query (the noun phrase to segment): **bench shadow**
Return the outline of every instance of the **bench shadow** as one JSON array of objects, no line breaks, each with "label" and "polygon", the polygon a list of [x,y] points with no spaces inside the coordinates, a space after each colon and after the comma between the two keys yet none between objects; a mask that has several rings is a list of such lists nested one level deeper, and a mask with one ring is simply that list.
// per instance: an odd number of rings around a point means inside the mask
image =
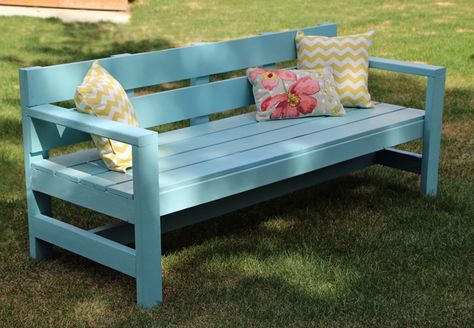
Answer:
[{"label": "bench shadow", "polygon": [[[220,302],[219,310],[236,307],[245,312],[247,308],[271,313],[271,308],[285,308],[285,304],[292,304],[290,312],[297,318],[316,318],[319,311],[329,311],[342,300],[353,297],[358,293],[366,293],[364,285],[371,283],[383,299],[383,281],[392,274],[382,270],[371,270],[364,267],[364,258],[369,258],[382,266],[399,261],[397,253],[380,251],[398,248],[401,240],[389,238],[406,229],[420,241],[430,237],[424,230],[413,231],[408,222],[412,221],[412,217],[398,217],[397,213],[404,213],[404,208],[428,207],[442,203],[442,210],[455,215],[458,207],[449,195],[442,195],[443,200],[429,200],[420,196],[416,175],[409,173],[398,173],[393,169],[377,166],[278,198],[202,223],[163,235],[163,252],[168,258],[164,275],[165,300],[163,311],[183,302],[205,298],[204,294],[213,294]],[[197,317],[190,316],[188,320],[191,324]],[[388,213],[386,208],[391,208],[393,212]]]},{"label": "bench shadow", "polygon": [[[253,230],[269,219],[281,216],[285,217],[309,206],[316,206],[326,204],[332,204],[335,208],[342,205],[336,204],[337,200],[344,203],[344,207],[358,206],[372,202],[374,195],[386,194],[392,196],[401,195],[405,196],[396,203],[401,206],[406,203],[406,199],[419,199],[420,195],[417,185],[408,186],[388,180],[374,174],[368,174],[369,169],[363,174],[353,174],[345,176],[261,203],[215,218],[170,232],[163,235],[162,244],[162,251],[164,255],[173,254],[193,245],[199,245],[216,237],[228,237],[242,230]],[[370,193],[358,193],[358,188],[370,189]],[[385,206],[376,206],[376,210],[385,211]],[[324,220],[323,216],[319,219]]]}]

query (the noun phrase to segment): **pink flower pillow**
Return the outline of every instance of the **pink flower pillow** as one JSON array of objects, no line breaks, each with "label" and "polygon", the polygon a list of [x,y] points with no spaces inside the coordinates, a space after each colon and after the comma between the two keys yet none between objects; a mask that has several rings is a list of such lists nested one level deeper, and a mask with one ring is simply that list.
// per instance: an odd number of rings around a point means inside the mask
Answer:
[{"label": "pink flower pillow", "polygon": [[345,114],[345,110],[340,101],[336,90],[331,68],[326,68],[314,70],[271,70],[259,68],[248,68],[247,75],[253,86],[253,92],[257,109],[256,119],[259,121],[279,119],[326,115],[327,116],[340,116]]}]

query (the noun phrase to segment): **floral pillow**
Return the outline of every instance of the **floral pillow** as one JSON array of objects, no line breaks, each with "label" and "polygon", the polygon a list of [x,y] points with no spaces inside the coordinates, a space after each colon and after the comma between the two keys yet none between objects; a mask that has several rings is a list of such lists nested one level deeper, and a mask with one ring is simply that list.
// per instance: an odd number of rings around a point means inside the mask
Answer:
[{"label": "floral pillow", "polygon": [[336,90],[331,68],[326,68],[314,70],[273,70],[258,68],[248,68],[247,75],[249,80],[253,86],[253,92],[257,109],[257,113],[256,117],[257,121],[327,115],[328,116],[341,116],[346,113],[340,101]]}]

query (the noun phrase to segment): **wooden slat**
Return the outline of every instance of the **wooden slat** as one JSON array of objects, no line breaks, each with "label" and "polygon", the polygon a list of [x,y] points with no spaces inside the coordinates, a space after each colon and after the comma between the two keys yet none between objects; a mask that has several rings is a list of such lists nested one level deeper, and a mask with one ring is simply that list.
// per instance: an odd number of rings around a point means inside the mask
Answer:
[{"label": "wooden slat", "polygon": [[25,113],[33,119],[37,119],[50,122],[75,129],[105,137],[133,145],[144,146],[155,141],[156,137],[156,132],[128,125],[124,123],[86,114],[56,106],[48,104],[24,109]]},{"label": "wooden slat", "polygon": [[0,5],[5,5],[28,6],[39,7],[62,8],[80,9],[99,10],[125,11],[127,11],[128,0],[0,0]]},{"label": "wooden slat", "polygon": [[400,60],[387,59],[383,58],[369,57],[369,67],[372,68],[391,71],[408,74],[418,75],[430,77],[434,77],[442,75],[446,71],[445,67],[431,65],[399,61]]},{"label": "wooden slat", "polygon": [[[203,76],[210,75],[278,62],[291,60],[296,58],[296,53],[294,45],[295,30],[282,32],[229,41],[218,42],[152,52],[143,53],[120,57],[100,59],[100,63],[106,69],[120,82],[125,89],[133,89],[173,81],[178,81]],[[21,88],[28,88],[28,92],[22,92],[24,106],[32,106],[73,99],[76,86],[80,84],[90,66],[93,61],[85,61],[68,64],[21,69],[21,73],[26,76]],[[318,26],[303,29],[307,34],[332,36],[336,34],[336,24],[323,24]]]},{"label": "wooden slat", "polygon": [[31,187],[32,189],[52,196],[96,211],[129,222],[134,222],[132,195],[119,196],[95,189],[81,183],[74,182],[68,179],[47,173],[32,168],[31,177]]},{"label": "wooden slat", "polygon": [[163,233],[177,229],[249,206],[305,188],[367,167],[374,163],[375,153],[362,156],[301,175],[280,181],[241,193],[230,196],[187,209],[162,216],[161,220],[162,232]]},{"label": "wooden slat", "polygon": [[122,223],[112,224],[108,225],[99,227],[89,230],[90,232],[122,244],[130,244],[134,242],[134,225],[124,222],[120,222]]},{"label": "wooden slat", "polygon": [[[198,127],[190,127],[161,134],[159,138],[160,144],[160,171],[164,171],[227,155],[233,152],[237,152],[263,146],[273,142],[275,138],[281,138],[281,134],[292,128],[294,133],[291,137],[295,137],[363,119],[380,115],[403,108],[402,107],[388,104],[378,104],[376,109],[349,111],[347,116],[335,118],[307,118],[303,120],[283,120],[259,123],[254,120],[254,113],[241,115],[245,120],[234,117],[221,121],[217,121]],[[103,191],[116,184],[132,180],[132,171],[128,170],[127,175],[115,172],[109,172],[105,168],[103,172],[72,172],[79,167],[90,168],[86,165],[77,166],[84,161],[79,161],[72,162],[74,166],[72,170],[44,161],[35,164],[37,169],[50,171],[54,174],[69,174],[69,179],[89,185]],[[166,156],[174,155],[178,153],[185,153],[167,158]],[[59,157],[56,162],[65,161]],[[318,121],[311,124],[314,120]],[[68,167],[73,165],[64,165]]]},{"label": "wooden slat", "polygon": [[216,174],[223,174],[236,168],[243,168],[249,165],[255,165],[262,164],[268,161],[278,160],[282,156],[292,156],[302,152],[308,151],[317,147],[324,147],[333,143],[339,143],[367,134],[375,133],[381,130],[413,121],[423,119],[424,111],[406,109],[383,115],[377,116],[358,121],[345,125],[339,125],[332,128],[302,135],[303,136],[287,138],[283,135],[273,143],[265,146],[230,154],[226,156],[210,160],[164,172],[160,176],[160,187],[165,188],[171,185],[177,186],[188,181],[194,181],[198,175],[198,180],[206,179]]},{"label": "wooden slat", "polygon": [[290,139],[347,124],[396,111],[404,108],[400,106],[381,104],[375,109],[362,109],[348,110],[347,116],[341,117],[316,117],[293,120],[282,120],[256,123],[198,137],[192,139],[174,143],[161,145],[160,150],[160,170],[164,171],[183,166],[208,159],[220,157],[235,152],[239,152],[259,147],[286,139]]},{"label": "wooden slat", "polygon": [[[179,130],[185,135],[193,138],[180,140],[176,131],[169,132],[174,136],[167,138],[167,133],[162,134],[164,140],[169,142],[160,145],[160,171],[162,172],[214,159],[264,146],[287,139],[292,139],[372,117],[389,113],[402,109],[402,107],[388,104],[378,104],[375,109],[359,110],[349,110],[345,117],[329,117],[309,118],[298,120],[283,120],[259,123],[252,119],[251,123],[231,117],[225,125],[218,121],[199,127],[190,127]],[[103,191],[109,189],[112,193],[116,184],[132,180],[132,169],[125,174],[108,171],[100,161],[88,164],[80,164],[94,158],[87,158],[86,154],[77,153],[74,159],[69,155],[61,156],[51,160],[40,161],[33,166],[38,169],[53,174],[65,176],[72,181],[79,182]],[[215,125],[229,128],[224,130],[211,127]],[[160,186],[167,187],[166,181],[162,181]],[[88,153],[94,155],[94,149]],[[229,124],[234,121],[235,127]],[[243,117],[249,117],[245,113]],[[99,164],[101,168],[94,166]],[[160,136],[159,140],[163,141]]]},{"label": "wooden slat", "polygon": [[[203,77],[198,77],[191,79],[190,80],[190,85],[193,86],[198,85],[205,84],[209,83],[210,79],[209,76],[201,76]],[[209,122],[209,117],[210,116],[207,115],[203,116],[191,117],[190,122],[191,126]],[[202,44],[204,43],[199,43]]]},{"label": "wooden slat", "polygon": [[92,161],[95,161],[100,158],[98,154],[96,149],[91,149],[83,151],[77,152],[54,157],[44,160],[37,161],[32,163],[32,167],[38,170],[52,174],[55,174],[59,171],[75,165],[82,164]]},{"label": "wooden slat", "polygon": [[[164,215],[212,201],[238,193],[253,189],[258,187],[302,174],[368,153],[419,138],[422,136],[423,120],[362,137],[353,139],[292,157],[270,162],[260,165],[255,165],[199,182],[188,184],[181,187],[164,191],[160,194],[161,214]],[[131,190],[122,190],[126,192]]]},{"label": "wooden slat", "polygon": [[246,77],[240,77],[206,84],[198,85],[141,96],[132,99],[132,103],[136,111],[137,117],[141,126],[147,127],[208,115],[215,113],[247,106],[254,103],[254,100],[251,86]]},{"label": "wooden slat", "polygon": [[254,124],[256,120],[255,117],[255,112],[254,112],[233,116],[222,119],[217,120],[212,122],[211,124],[207,124],[192,126],[185,128],[174,130],[159,134],[159,145],[161,146],[165,144],[193,138],[208,134],[233,128],[249,124]]},{"label": "wooden slat", "polygon": [[56,172],[56,175],[64,177],[70,179],[75,182],[79,182],[91,176],[96,175],[100,173],[108,172],[109,170],[105,165],[101,159],[100,161],[96,162],[92,162],[77,165],[60,170]]},{"label": "wooden slat", "polygon": [[127,170],[127,172],[123,173],[112,171],[102,173],[83,178],[81,181],[82,184],[101,190],[106,191],[108,187],[121,183],[133,180],[133,170]]},{"label": "wooden slat", "polygon": [[[392,113],[375,117],[311,134],[258,148],[245,151],[169,171],[160,174],[160,186],[162,193],[192,184],[198,184],[204,181],[230,174],[235,171],[243,171],[255,167],[261,166],[271,162],[280,161],[286,158],[300,157],[304,158],[304,154],[333,145],[344,144],[353,139],[359,139],[367,135],[375,134],[385,130],[397,129],[397,126],[402,126],[412,122],[423,122],[424,111],[406,109]],[[108,187],[109,192],[121,195],[133,194],[133,189],[131,181]],[[397,138],[393,139],[382,140],[383,147],[375,150],[368,144],[360,148],[360,155],[382,149],[384,147],[396,145]],[[295,166],[286,167],[296,171]],[[163,202],[163,206],[167,207],[167,202]],[[400,139],[405,137],[394,135]]]},{"label": "wooden slat", "polygon": [[421,166],[422,158],[421,154],[414,153],[401,150],[393,148],[389,148],[378,151],[376,155],[376,163],[386,166],[411,172],[416,173],[421,173]]},{"label": "wooden slat", "polygon": [[107,266],[130,276],[135,277],[135,250],[97,235],[44,215],[39,214],[35,216],[34,225],[30,227],[38,238],[80,255]]}]

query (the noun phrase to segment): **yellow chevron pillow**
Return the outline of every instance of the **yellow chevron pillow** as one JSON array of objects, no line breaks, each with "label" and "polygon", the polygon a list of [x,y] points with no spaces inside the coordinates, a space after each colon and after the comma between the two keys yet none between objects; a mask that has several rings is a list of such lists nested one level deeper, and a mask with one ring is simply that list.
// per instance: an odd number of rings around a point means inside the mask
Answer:
[{"label": "yellow chevron pillow", "polygon": [[[138,122],[132,105],[125,91],[118,81],[109,74],[96,60],[91,66],[84,79],[81,85],[77,87],[75,97],[76,107],[77,111],[105,118],[138,127]],[[92,135],[92,138],[98,150],[101,157],[108,168],[115,171],[125,172],[126,169],[132,166],[132,146],[100,136]]]},{"label": "yellow chevron pillow", "polygon": [[362,34],[335,37],[313,36],[306,36],[302,31],[298,31],[296,35],[297,63],[298,69],[317,69],[330,66],[333,70],[337,90],[342,104],[347,107],[373,108],[368,90],[368,51],[371,46],[374,32],[372,31]]}]

